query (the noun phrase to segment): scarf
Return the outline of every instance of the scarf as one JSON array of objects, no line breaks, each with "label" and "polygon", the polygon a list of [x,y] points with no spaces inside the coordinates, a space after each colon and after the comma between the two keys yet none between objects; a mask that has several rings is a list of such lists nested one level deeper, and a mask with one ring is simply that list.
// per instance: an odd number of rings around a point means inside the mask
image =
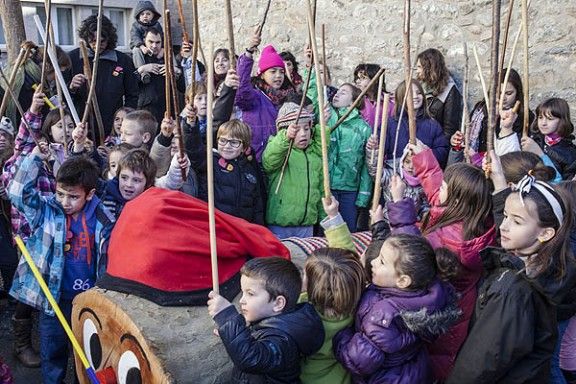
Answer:
[{"label": "scarf", "polygon": [[278,107],[282,105],[288,97],[297,93],[293,88],[283,89],[275,89],[270,86],[265,82],[261,81],[258,85],[260,89],[271,101],[274,105]]},{"label": "scarf", "polygon": [[469,139],[468,146],[477,153],[480,145],[480,133],[482,130],[482,123],[485,116],[485,111],[484,107],[476,109],[472,115],[470,123],[469,132]]},{"label": "scarf", "polygon": [[[34,83],[39,83],[41,76],[41,69],[39,65],[31,59],[28,59],[18,70],[16,74],[12,89],[15,95],[20,96],[25,80],[25,74],[28,74],[32,79]],[[11,97],[8,98],[5,115],[10,118],[16,125],[18,112],[17,111],[16,105]],[[6,73],[7,80],[11,76],[11,72],[15,66],[12,65]],[[7,88],[7,84],[1,79],[0,84],[5,91]],[[25,109],[27,106],[23,106]]]},{"label": "scarf", "polygon": [[562,139],[562,137],[556,132],[549,135],[545,135],[544,140],[545,140],[545,144],[549,146],[553,146],[559,143]]}]

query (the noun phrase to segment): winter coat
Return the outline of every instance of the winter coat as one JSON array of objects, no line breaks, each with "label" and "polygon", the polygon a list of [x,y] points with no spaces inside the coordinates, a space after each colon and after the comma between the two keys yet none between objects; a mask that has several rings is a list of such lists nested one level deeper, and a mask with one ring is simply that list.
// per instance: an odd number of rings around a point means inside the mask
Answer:
[{"label": "winter coat", "polygon": [[576,146],[573,142],[574,137],[570,136],[561,140],[558,143],[551,146],[545,143],[544,136],[539,133],[532,135],[532,137],[549,157],[552,161],[564,180],[571,180],[576,173]]},{"label": "winter coat", "polygon": [[[32,234],[26,244],[34,261],[47,283],[48,287],[57,303],[60,298],[64,264],[64,247],[66,240],[66,215],[54,196],[48,197],[40,196],[36,189],[36,181],[42,164],[41,159],[34,155],[30,155],[22,163],[14,179],[11,183],[8,191],[11,202],[19,211],[23,212],[32,230]],[[39,284],[29,267],[25,259],[21,258],[16,273],[10,294],[19,301],[35,308],[43,310],[46,314],[54,315],[54,311],[42,291]],[[87,204],[96,204],[95,213],[97,220],[93,247],[96,263],[96,278],[105,272],[106,265],[106,248],[114,220],[107,210],[100,205],[97,197],[93,197]]]},{"label": "winter coat", "polygon": [[[161,23],[158,21],[161,16],[157,11],[151,1],[139,1],[133,11],[134,17],[136,21],[132,23],[130,34],[130,49],[143,45],[143,42],[145,34],[150,28],[154,28],[161,33],[163,39],[163,31]],[[152,20],[149,24],[144,24],[139,21],[139,16],[144,10],[148,10],[152,12],[154,16]]]},{"label": "winter coat", "polygon": [[[214,201],[215,207],[225,213],[242,218],[252,223],[264,225],[265,193],[263,178],[259,166],[249,148],[247,152],[232,160],[224,160],[217,151],[213,149]],[[184,124],[185,143],[191,162],[191,168],[197,173],[199,186],[199,198],[205,201],[208,201],[206,163],[206,146],[202,144],[202,141],[198,127]]]},{"label": "winter coat", "polygon": [[[446,163],[450,146],[448,138],[445,136],[439,123],[434,119],[426,117],[421,109],[417,114],[416,119],[416,137],[432,150],[440,165],[444,166]],[[389,119],[386,135],[385,158],[391,161],[394,157],[394,150],[396,137],[396,133],[398,129],[398,119],[395,117]],[[404,113],[398,133],[398,140],[396,148],[396,158],[400,159],[409,140],[409,132],[407,115]]]},{"label": "winter coat", "polygon": [[233,383],[263,383],[278,384],[282,383],[291,384],[299,382],[300,368],[300,359],[305,356],[309,356],[319,350],[324,340],[324,335],[321,319],[309,303],[300,304],[292,311],[263,319],[248,326],[244,317],[232,306],[225,309],[214,317],[218,330],[219,335],[228,353],[234,364]]},{"label": "winter coat", "polygon": [[[364,99],[363,107],[360,111],[361,116],[372,129],[374,128],[375,119],[376,113],[376,105],[377,100],[371,101],[368,96],[365,96]],[[393,116],[394,106],[394,96],[395,95],[391,94],[388,109],[388,113],[391,118]],[[379,131],[381,123],[381,114],[379,114],[379,119],[376,125]],[[381,99],[381,111],[384,107],[384,94]]]},{"label": "winter coat", "polygon": [[[109,134],[113,126],[113,119],[115,111],[123,106],[137,108],[139,90],[138,87],[138,79],[135,73],[135,69],[131,58],[117,50],[108,50],[101,53],[95,89],[95,95],[98,101],[106,137]],[[80,116],[82,116],[86,102],[88,91],[86,83],[72,94],[75,106]],[[83,61],[78,47],[69,53],[72,65],[72,76],[83,73]],[[93,52],[89,49],[89,56],[90,66],[93,66]],[[91,127],[95,127],[94,123],[91,122]]]},{"label": "winter coat", "polygon": [[348,328],[337,334],[334,339],[335,357],[352,373],[354,383],[432,383],[432,376],[425,344],[446,331],[459,315],[460,311],[454,306],[452,288],[441,282],[435,281],[428,288],[412,291],[395,288],[386,288],[370,285],[362,295],[356,316],[354,329]]},{"label": "winter coat", "polygon": [[280,177],[285,157],[287,155],[290,143],[286,136],[286,129],[282,129],[274,136],[270,138],[262,158],[262,165],[268,177],[268,197],[266,213],[266,221],[267,225],[290,226],[309,226],[317,223],[322,211],[323,181],[321,151],[321,128],[318,124],[314,129],[314,135],[308,147],[303,150],[293,147],[284,173],[282,184],[277,193],[275,193]]},{"label": "winter coat", "polygon": [[99,179],[99,187],[97,191],[97,194],[100,199],[102,203],[108,210],[115,219],[116,222],[123,208],[127,201],[123,198],[120,192],[119,187],[119,181],[117,177],[114,177],[113,179],[105,181]]},{"label": "winter coat", "polygon": [[454,80],[450,77],[447,85],[439,95],[435,96],[431,94],[426,94],[428,105],[428,109],[433,118],[442,126],[444,133],[448,139],[457,131],[460,129],[463,110],[463,99],[461,93],[457,88]]},{"label": "winter coat", "polygon": [[[425,236],[434,248],[446,247],[457,255],[462,269],[459,275],[451,281],[459,296],[458,305],[463,311],[463,315],[448,333],[439,337],[429,348],[430,355],[434,372],[436,378],[445,379],[455,362],[457,352],[467,336],[469,322],[471,318],[477,295],[476,286],[482,274],[482,262],[479,254],[481,250],[490,245],[494,244],[497,228],[493,225],[481,236],[468,240],[463,240],[463,222],[456,222],[434,230]],[[429,222],[433,223],[437,221],[444,211],[444,207],[440,206],[439,191],[443,180],[443,176],[439,166],[430,149],[413,156],[413,162],[416,176],[421,180],[427,197],[431,205]],[[398,202],[388,202],[388,211],[390,224],[394,232],[421,233],[415,225],[416,217],[412,202],[409,198]]]},{"label": "winter coat", "polygon": [[557,339],[556,309],[540,284],[523,273],[524,263],[517,257],[507,254],[502,249],[488,248],[481,253],[485,274],[478,290],[478,298],[471,323],[470,333],[459,353],[453,370],[448,379],[446,384],[459,383],[500,383],[504,384],[525,383],[548,383],[550,374],[550,362]]},{"label": "winter coat", "polygon": [[256,155],[256,159],[260,162],[264,150],[270,136],[276,134],[276,120],[278,113],[279,106],[275,106],[265,93],[251,84],[251,73],[254,62],[253,58],[249,57],[244,53],[238,58],[237,65],[237,71],[240,78],[240,84],[235,96],[235,103],[242,112],[242,116],[241,120],[251,128],[252,136],[251,146],[254,150]]}]

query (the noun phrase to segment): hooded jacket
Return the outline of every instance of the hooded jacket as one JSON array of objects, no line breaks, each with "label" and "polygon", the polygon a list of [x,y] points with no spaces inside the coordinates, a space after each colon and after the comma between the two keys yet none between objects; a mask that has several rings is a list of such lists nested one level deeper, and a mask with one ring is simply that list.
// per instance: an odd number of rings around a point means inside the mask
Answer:
[{"label": "hooded jacket", "polygon": [[561,140],[557,144],[549,145],[545,141],[544,136],[538,133],[533,135],[532,137],[544,152],[545,154],[549,156],[558,171],[564,180],[571,180],[576,173],[576,146],[573,142],[574,136],[570,136]]},{"label": "hooded jacket", "polygon": [[435,281],[428,288],[412,291],[395,288],[386,288],[370,285],[362,296],[356,316],[354,329],[348,328],[338,333],[334,339],[335,357],[351,372],[355,383],[432,383],[432,378],[425,343],[430,342],[439,335],[447,331],[451,324],[456,320],[460,313],[454,302],[452,288],[439,281]]},{"label": "hooded jacket", "polygon": [[320,349],[324,340],[324,333],[321,319],[309,303],[298,304],[293,311],[266,318],[248,326],[244,317],[232,305],[213,317],[217,325],[219,334],[228,353],[234,364],[233,383],[251,384],[266,383],[278,384],[283,383],[290,384],[299,383],[300,367],[300,358],[311,355]]},{"label": "hooded jacket", "polygon": [[[461,273],[451,282],[459,295],[458,306],[463,310],[463,315],[448,333],[439,337],[429,348],[435,376],[439,379],[445,379],[453,366],[458,351],[467,336],[469,323],[476,300],[477,291],[476,286],[482,274],[482,263],[479,252],[486,247],[494,244],[497,228],[493,225],[481,236],[468,240],[463,240],[463,222],[456,222],[437,229],[427,234],[426,237],[434,248],[446,247],[457,255],[462,269]],[[435,223],[446,209],[440,205],[439,192],[443,177],[441,170],[430,149],[413,156],[413,162],[416,176],[422,181],[422,186],[431,205],[429,221]],[[399,202],[388,202],[388,215],[393,232],[401,232],[419,234],[419,230],[416,226],[416,215],[412,200],[404,199]]]},{"label": "hooded jacket", "polygon": [[[143,44],[144,36],[148,29],[153,28],[157,29],[161,33],[163,39],[163,30],[161,24],[158,20],[160,19],[161,15],[155,8],[151,1],[139,1],[134,9],[133,15],[136,20],[131,26],[130,37],[130,49],[137,47]],[[146,10],[151,11],[154,15],[152,21],[148,24],[144,24],[139,21],[139,14]]]}]

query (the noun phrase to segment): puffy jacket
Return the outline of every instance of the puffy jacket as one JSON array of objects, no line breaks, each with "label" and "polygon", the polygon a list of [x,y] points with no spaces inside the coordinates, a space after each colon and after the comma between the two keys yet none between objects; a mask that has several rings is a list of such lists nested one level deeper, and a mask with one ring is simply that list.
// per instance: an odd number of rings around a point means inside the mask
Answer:
[{"label": "puffy jacket", "polygon": [[518,257],[507,254],[502,249],[488,248],[481,253],[485,272],[483,280],[478,290],[478,298],[471,323],[470,332],[458,355],[455,366],[447,381],[448,384],[457,383],[500,383],[504,384],[527,383],[548,383],[550,374],[550,362],[557,339],[556,310],[539,283],[528,278],[522,271],[524,264]]},{"label": "puffy jacket", "polygon": [[237,71],[240,78],[240,84],[236,93],[235,102],[242,112],[242,121],[250,126],[252,134],[252,141],[251,145],[255,152],[257,160],[261,161],[263,151],[270,136],[276,134],[276,121],[279,106],[275,106],[270,99],[260,90],[254,87],[251,82],[251,73],[254,61],[245,54],[238,57],[237,67]]},{"label": "puffy jacket", "polygon": [[213,317],[217,325],[219,334],[228,353],[234,364],[233,383],[257,383],[290,384],[299,383],[300,367],[300,359],[304,356],[308,356],[319,350],[324,340],[324,334],[321,319],[310,304],[304,303],[297,306],[295,310],[275,316],[269,317],[248,326],[243,316],[232,305]]},{"label": "puffy jacket", "polygon": [[[463,222],[456,222],[437,229],[427,234],[426,237],[434,248],[445,247],[449,249],[457,255],[462,269],[460,274],[451,281],[459,296],[458,305],[463,312],[462,316],[449,332],[441,336],[429,347],[430,356],[436,379],[442,380],[446,378],[454,364],[458,350],[466,338],[477,295],[477,290],[476,286],[482,274],[482,263],[479,252],[486,247],[494,244],[496,233],[496,228],[494,224],[481,236],[468,240],[463,240]],[[444,211],[439,201],[439,191],[443,178],[440,168],[431,151],[427,150],[412,157],[416,175],[422,182],[422,186],[431,205],[429,221],[432,223],[437,221]],[[392,229],[396,232],[421,233],[416,226],[416,216],[412,200],[407,199],[401,201],[388,203],[388,215]]]},{"label": "puffy jacket", "polygon": [[532,137],[550,158],[564,180],[571,180],[576,173],[576,146],[573,142],[574,137],[563,138],[560,142],[551,146],[545,143],[544,136],[538,133],[533,135]]},{"label": "puffy jacket", "polygon": [[452,289],[446,284],[436,281],[429,288],[413,291],[394,288],[386,288],[370,285],[363,294],[357,311],[354,329],[348,328],[338,333],[334,339],[335,356],[352,374],[355,383],[432,383],[432,378],[425,343],[434,339],[437,335],[447,331],[450,325],[459,316],[460,312],[453,303]]},{"label": "puffy jacket", "polygon": [[266,223],[270,225],[287,226],[307,226],[316,224],[319,220],[321,209],[321,198],[323,194],[323,183],[321,151],[321,129],[318,124],[314,130],[314,136],[308,147],[303,150],[293,146],[288,163],[285,169],[282,184],[276,194],[276,191],[285,157],[288,153],[289,141],[286,137],[286,130],[282,129],[274,136],[270,138],[262,158],[262,165],[269,179],[268,188],[268,197],[266,213]]},{"label": "puffy jacket", "polygon": [[447,85],[440,95],[434,96],[427,93],[428,108],[432,116],[442,127],[447,138],[450,138],[456,131],[460,129],[463,110],[463,99],[461,94],[453,80],[450,76],[450,78]]},{"label": "puffy jacket", "polygon": [[[163,31],[162,26],[158,20],[162,16],[157,11],[151,1],[139,1],[134,9],[133,13],[136,20],[132,25],[130,32],[130,48],[138,47],[143,44],[144,36],[148,29],[152,27],[156,29],[161,33],[163,39]],[[145,10],[150,10],[153,14],[153,18],[149,24],[143,24],[138,20],[140,14]]]}]

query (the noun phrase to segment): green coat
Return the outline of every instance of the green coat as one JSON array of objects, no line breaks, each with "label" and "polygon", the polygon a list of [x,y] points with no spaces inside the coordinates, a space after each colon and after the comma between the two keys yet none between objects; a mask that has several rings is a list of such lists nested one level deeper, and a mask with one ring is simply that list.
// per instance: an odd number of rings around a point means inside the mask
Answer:
[{"label": "green coat", "polygon": [[[363,119],[358,109],[354,109],[344,121],[330,135],[328,154],[330,181],[331,190],[337,190],[358,192],[356,205],[360,207],[367,207],[370,201],[373,187],[373,178],[369,175],[365,157],[365,145],[371,134],[371,128]],[[312,74],[307,95],[313,102],[316,115],[318,116],[318,98],[314,72]],[[329,128],[334,126],[337,120],[346,112],[347,108],[334,109],[330,104],[331,114],[328,123]]]},{"label": "green coat", "polygon": [[263,167],[269,179],[268,188],[268,197],[266,213],[266,221],[267,225],[290,226],[308,226],[316,224],[319,220],[322,209],[321,197],[323,196],[323,184],[321,150],[321,139],[320,126],[316,126],[313,132],[313,136],[309,146],[304,151],[293,146],[284,174],[282,182],[277,194],[275,193],[284,160],[290,144],[286,136],[286,129],[280,130],[275,136],[271,136],[263,153],[262,160]]}]

